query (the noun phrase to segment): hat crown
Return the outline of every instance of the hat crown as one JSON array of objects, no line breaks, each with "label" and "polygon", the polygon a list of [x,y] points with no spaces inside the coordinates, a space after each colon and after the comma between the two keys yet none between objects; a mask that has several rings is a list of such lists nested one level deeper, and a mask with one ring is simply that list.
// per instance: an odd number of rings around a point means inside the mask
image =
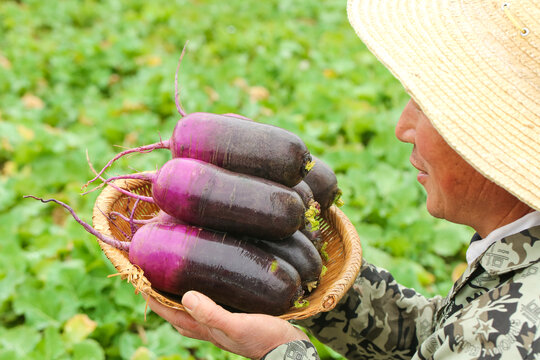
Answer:
[{"label": "hat crown", "polygon": [[466,160],[487,178],[498,184],[534,208],[540,209],[540,2],[527,0],[494,1],[478,0],[444,1],[404,0],[349,0],[348,7],[349,20],[359,36],[373,53],[400,81],[448,143]]}]

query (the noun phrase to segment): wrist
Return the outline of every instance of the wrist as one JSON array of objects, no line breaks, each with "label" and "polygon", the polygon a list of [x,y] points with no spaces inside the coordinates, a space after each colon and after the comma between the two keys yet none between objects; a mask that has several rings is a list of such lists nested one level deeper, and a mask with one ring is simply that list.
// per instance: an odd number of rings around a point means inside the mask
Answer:
[{"label": "wrist", "polygon": [[314,345],[308,340],[296,340],[283,344],[282,344],[271,350],[259,360],[278,360],[291,358],[297,360],[318,360],[319,358],[318,354]]},{"label": "wrist", "polygon": [[[274,344],[269,346],[266,350],[262,349],[263,351],[260,356],[255,357],[252,359],[267,359],[266,356],[271,353],[275,354],[274,353],[276,349],[280,349],[279,353],[281,354],[288,344],[292,343],[296,343],[303,342],[310,343],[309,338],[305,332],[299,327],[293,324],[289,324],[293,326],[288,326],[286,330],[280,338]],[[274,354],[271,358],[268,358],[268,360],[281,359],[278,355],[276,358]]]}]

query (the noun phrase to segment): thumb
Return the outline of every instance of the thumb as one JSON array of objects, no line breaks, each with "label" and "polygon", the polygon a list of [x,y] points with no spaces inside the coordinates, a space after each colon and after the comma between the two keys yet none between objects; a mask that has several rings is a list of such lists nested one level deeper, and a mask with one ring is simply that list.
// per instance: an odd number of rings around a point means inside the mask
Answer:
[{"label": "thumb", "polygon": [[194,291],[187,291],[182,298],[182,304],[190,315],[199,323],[214,328],[221,329],[232,320],[231,318],[232,314],[218,305],[208,297],[201,293]]}]

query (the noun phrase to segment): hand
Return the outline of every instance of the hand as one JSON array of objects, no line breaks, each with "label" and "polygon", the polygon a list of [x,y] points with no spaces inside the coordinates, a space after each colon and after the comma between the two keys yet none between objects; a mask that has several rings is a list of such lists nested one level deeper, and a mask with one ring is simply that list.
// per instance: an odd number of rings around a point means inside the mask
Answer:
[{"label": "hand", "polygon": [[269,315],[258,314],[232,313],[226,310],[201,293],[189,290],[182,298],[182,303],[186,309],[186,312],[166,307],[152,298],[149,299],[149,306],[154,312],[173,325],[181,335],[211,342],[222,349],[248,358],[259,359],[275,347],[294,340],[309,340],[306,334],[286,321]]}]

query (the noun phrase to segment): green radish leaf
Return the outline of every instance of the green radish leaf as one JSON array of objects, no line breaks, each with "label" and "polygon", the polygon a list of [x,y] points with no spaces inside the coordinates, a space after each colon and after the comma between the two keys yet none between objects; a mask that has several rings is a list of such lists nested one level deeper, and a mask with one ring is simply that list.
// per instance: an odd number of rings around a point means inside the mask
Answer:
[{"label": "green radish leaf", "polygon": [[[150,350],[143,346],[143,342],[140,335],[129,332],[123,332],[118,338],[118,347],[121,358],[130,359],[135,356],[135,353],[140,349],[145,349],[151,352]],[[139,350],[144,354],[145,350]]]},{"label": "green radish leaf", "polygon": [[130,358],[130,360],[152,360],[156,358],[155,356],[148,348],[144,347],[139,347],[133,354]]},{"label": "green radish leaf", "polygon": [[36,359],[67,359],[66,345],[63,340],[59,330],[52,327],[47,327],[43,332],[43,336],[41,340],[37,345],[35,349],[29,356],[29,358]]},{"label": "green radish leaf", "polygon": [[[29,281],[22,286],[18,286],[18,295],[13,301],[13,305],[15,313],[20,315],[24,315],[27,324],[37,329],[41,329],[50,326],[58,327],[65,321],[76,314],[79,305],[77,297],[69,290],[64,287],[58,286],[59,287],[47,286],[42,288],[38,285]],[[34,295],[39,292],[39,296]]]},{"label": "green radish leaf", "polygon": [[81,341],[85,339],[94,331],[97,326],[97,323],[89,318],[86,314],[75,314],[72,318],[68,319],[64,325],[63,332],[63,338],[65,342],[73,344]]},{"label": "green radish leaf", "polygon": [[96,360],[105,359],[105,353],[103,349],[98,342],[92,339],[87,339],[73,345],[73,360]]},{"label": "green radish leaf", "polygon": [[153,331],[148,331],[146,334],[147,343],[145,345],[150,350],[158,356],[167,355],[179,354],[185,357],[190,357],[190,352],[186,349],[191,348],[199,348],[206,347],[215,348],[214,344],[206,343],[201,341],[180,336],[176,330],[166,322]]},{"label": "green radish leaf", "polygon": [[21,325],[8,329],[0,327],[0,349],[11,351],[15,353],[17,358],[23,358],[34,349],[39,342],[41,338],[39,331],[27,325]]}]

